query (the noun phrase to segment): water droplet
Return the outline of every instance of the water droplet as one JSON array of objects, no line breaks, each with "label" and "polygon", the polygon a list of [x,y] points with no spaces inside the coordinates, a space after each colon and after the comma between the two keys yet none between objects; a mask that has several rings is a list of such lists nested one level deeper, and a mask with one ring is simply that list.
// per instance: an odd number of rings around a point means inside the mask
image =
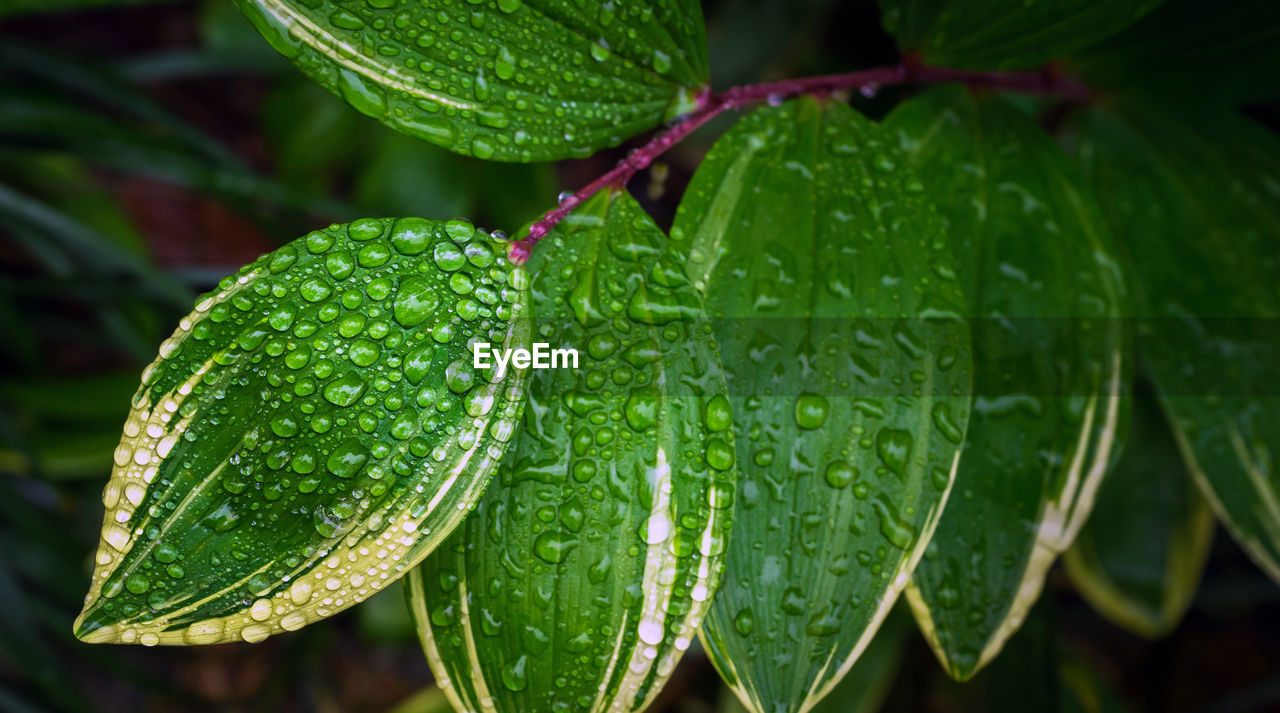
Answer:
[{"label": "water droplet", "polygon": [[367,384],[355,373],[350,373],[329,383],[324,390],[324,399],[336,405],[346,407],[354,403],[361,396]]},{"label": "water droplet", "polygon": [[556,564],[562,562],[572,548],[577,545],[577,540],[569,537],[560,532],[548,531],[540,534],[534,541],[534,553],[541,559],[549,563]]},{"label": "water droplet", "polygon": [[717,432],[725,430],[733,425],[732,412],[728,399],[723,394],[717,394],[707,405],[705,421],[707,427],[710,431]]},{"label": "water droplet", "polygon": [[734,461],[734,449],[724,440],[717,437],[709,440],[706,447],[706,461],[712,468],[723,471],[732,468]]},{"label": "water droplet", "polygon": [[432,314],[439,304],[439,300],[427,278],[423,277],[410,277],[402,281],[394,305],[394,314],[396,321],[406,328],[414,327],[422,323]]},{"label": "water droplet", "polygon": [[794,415],[797,425],[802,429],[811,430],[819,428],[824,424],[827,418],[829,407],[829,402],[825,396],[814,394],[803,394],[796,400]]},{"label": "water droplet", "polygon": [[521,691],[525,689],[528,683],[526,670],[527,664],[527,655],[522,654],[519,658],[503,667],[502,672],[502,680],[505,687],[512,691]]},{"label": "water droplet", "polygon": [[828,465],[825,475],[827,483],[835,488],[845,488],[857,478],[857,469],[845,462],[841,461],[836,461]]},{"label": "water droplet", "polygon": [[889,470],[900,476],[904,474],[909,460],[913,443],[913,438],[910,432],[903,429],[885,427],[877,433],[876,442],[877,453]]},{"label": "water droplet", "polygon": [[955,422],[952,416],[948,403],[939,401],[935,404],[931,411],[934,423],[942,434],[949,440],[954,443],[960,443],[963,439],[963,433],[961,429]]}]

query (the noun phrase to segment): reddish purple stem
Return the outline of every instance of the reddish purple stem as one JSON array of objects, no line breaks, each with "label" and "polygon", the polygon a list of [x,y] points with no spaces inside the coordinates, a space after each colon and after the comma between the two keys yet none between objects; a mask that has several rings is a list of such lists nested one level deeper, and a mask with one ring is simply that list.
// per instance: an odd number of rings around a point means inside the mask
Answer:
[{"label": "reddish purple stem", "polygon": [[871,69],[843,74],[796,79],[734,87],[718,94],[708,91],[699,97],[697,108],[668,130],[655,136],[640,148],[634,150],[614,168],[560,201],[559,205],[533,224],[524,238],[511,244],[508,253],[509,259],[518,265],[527,261],[534,246],[576,207],[606,187],[623,187],[634,175],[691,133],[726,110],[735,110],[756,102],[780,100],[804,94],[827,95],[834,92],[858,89],[874,91],[880,86],[914,83],[962,82],[974,87],[994,88],[1055,95],[1073,101],[1086,101],[1090,95],[1089,88],[1073,78],[1060,75],[1050,69],[1029,73],[968,71],[918,65],[908,62],[901,65]]}]

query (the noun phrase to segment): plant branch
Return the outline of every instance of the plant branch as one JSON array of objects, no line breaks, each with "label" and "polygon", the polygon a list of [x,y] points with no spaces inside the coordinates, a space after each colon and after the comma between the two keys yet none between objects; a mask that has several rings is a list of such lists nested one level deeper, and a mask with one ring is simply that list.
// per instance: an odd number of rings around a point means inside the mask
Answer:
[{"label": "plant branch", "polygon": [[962,82],[972,87],[1001,89],[1058,96],[1071,101],[1086,101],[1090,96],[1089,88],[1074,78],[1060,74],[1051,67],[1039,72],[992,72],[970,71],[920,65],[910,59],[903,64],[840,74],[787,80],[734,87],[718,94],[706,91],[699,97],[697,108],[668,129],[633,151],[613,168],[574,193],[563,195],[558,206],[533,223],[525,237],[511,244],[508,253],[509,259],[517,264],[526,263],[534,246],[576,207],[606,187],[623,187],[633,176],[694,131],[727,110],[735,110],[763,101],[773,103],[804,94],[823,96],[856,89],[871,95],[881,86],[920,83]]}]

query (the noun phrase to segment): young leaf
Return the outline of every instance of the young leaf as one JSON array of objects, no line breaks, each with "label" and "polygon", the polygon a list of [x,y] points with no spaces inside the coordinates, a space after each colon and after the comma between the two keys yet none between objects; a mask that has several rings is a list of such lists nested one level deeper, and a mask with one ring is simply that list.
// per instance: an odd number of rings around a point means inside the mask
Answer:
[{"label": "young leaf", "polygon": [[526,711],[640,711],[654,698],[693,637],[719,581],[734,489],[733,428],[715,345],[698,296],[677,262],[664,252],[665,236],[626,192],[614,188],[584,203],[539,246],[533,267],[534,307],[541,335],[555,335],[556,348],[576,348],[582,361],[576,367],[536,371],[531,379],[525,427],[496,481],[458,532],[410,576],[410,603],[432,668],[457,710],[515,713]]},{"label": "young leaf", "polygon": [[1177,452],[1177,446],[1154,394],[1142,389],[1137,393],[1135,415],[1124,454],[1099,490],[1093,515],[1064,557],[1066,569],[1076,587],[1100,614],[1140,635],[1155,638],[1171,632],[1181,620],[1197,589],[1212,539],[1214,521],[1211,510],[1195,488]]},{"label": "young leaf", "polygon": [[950,244],[915,175],[876,125],[841,103],[804,98],[749,115],[719,139],[695,175],[677,216],[672,238],[688,255],[687,270],[705,296],[725,363],[735,413],[740,484],[725,579],[702,632],[709,652],[721,674],[751,711],[806,711],[838,682],[874,635],[927,545],[947,494],[968,419],[970,377],[969,337]]},{"label": "young leaf", "polygon": [[1280,477],[1274,466],[1280,441],[1280,381],[1274,368],[1280,356],[1275,318],[1280,312],[1280,267],[1275,248],[1280,236],[1280,138],[1231,112],[1195,111],[1182,104],[1177,110],[1132,99],[1089,113],[1082,128],[1079,152],[1113,227],[1130,251],[1140,288],[1138,346],[1187,466],[1218,516],[1241,545],[1270,576],[1280,581]]},{"label": "young leaf", "polygon": [[400,131],[480,159],[531,161],[583,156],[626,139],[694,108],[696,96],[708,82],[705,33],[698,0],[640,0],[635,2],[570,4],[548,0],[496,0],[480,5],[449,0],[398,0],[342,4],[329,0],[235,0],[267,40],[308,75],[364,113]]},{"label": "young leaf", "polygon": [[1099,213],[1066,156],[1033,121],[996,95],[976,96],[960,87],[931,92],[900,106],[886,121],[923,177],[946,218],[957,247],[959,276],[967,289],[973,322],[974,406],[954,490],[929,551],[915,573],[908,596],[921,628],[950,675],[965,680],[990,660],[1019,625],[1038,596],[1050,564],[1071,542],[1088,515],[1123,417],[1119,389],[1127,366],[1121,310],[1124,287]]},{"label": "young leaf", "polygon": [[469,342],[488,341],[511,347],[529,343],[526,276],[504,260],[504,246],[463,220],[440,222],[405,218],[361,220],[312,233],[250,264],[202,299],[160,349],[160,357],[144,371],[103,497],[106,513],[90,593],[75,626],[76,636],[90,642],[197,644],[242,639],[256,642],[282,630],[294,630],[369,597],[421,560],[465,515],[506,450],[523,402],[524,371],[512,368],[505,374],[473,371]]},{"label": "young leaf", "polygon": [[1054,2],[1018,0],[880,0],[885,26],[897,39],[902,50],[919,52],[924,62],[944,66],[973,69],[1021,69],[1032,68],[1093,44],[1126,27],[1165,0],[1069,0]]}]

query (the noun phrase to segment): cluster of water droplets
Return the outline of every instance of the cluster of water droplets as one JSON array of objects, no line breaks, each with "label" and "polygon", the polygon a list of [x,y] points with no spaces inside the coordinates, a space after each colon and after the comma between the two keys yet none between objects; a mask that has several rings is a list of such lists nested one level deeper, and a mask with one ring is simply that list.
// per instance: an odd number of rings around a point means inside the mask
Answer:
[{"label": "cluster of water droplets", "polygon": [[652,3],[580,2],[571,11],[543,0],[464,0],[425,2],[402,0],[341,0],[314,6],[298,2],[249,4],[249,11],[260,15],[259,27],[276,47],[322,84],[339,93],[356,108],[406,132],[475,157],[532,160],[588,155],[603,146],[616,144],[689,107],[684,87],[702,86],[706,79],[705,57],[695,49],[704,43],[696,4],[675,0]]},{"label": "cluster of water droplets", "polygon": [[[479,702],[485,684],[495,699],[525,702],[496,706],[497,710],[630,711],[660,686],[690,644],[717,584],[733,495],[733,422],[706,321],[680,264],[661,254],[662,234],[627,196],[593,222],[589,203],[574,224],[554,231],[539,247],[544,259],[533,284],[538,339],[576,347],[582,356],[578,370],[537,372],[531,379],[526,421],[515,455],[455,540],[458,552],[433,555],[424,568],[432,636],[445,666],[464,700]],[[468,637],[472,637],[479,661],[474,667],[468,657]],[[551,650],[562,652],[554,663],[544,655]]]},{"label": "cluster of water droplets", "polygon": [[832,679],[863,633],[902,590],[951,483],[954,457],[963,439],[970,372],[963,303],[946,234],[899,151],[877,127],[842,104],[801,99],[761,109],[721,138],[690,185],[671,235],[689,251],[689,266],[707,299],[734,401],[740,481],[726,577],[707,625],[720,645],[716,663],[741,683],[740,691],[765,709],[792,710],[805,705],[804,694]]},{"label": "cluster of water droplets", "polygon": [[521,377],[474,371],[469,344],[476,340],[502,344],[527,338],[527,288],[524,275],[502,258],[505,246],[461,219],[447,223],[405,218],[358,221],[312,233],[254,262],[201,299],[145,372],[115,457],[116,467],[103,495],[107,511],[92,589],[78,629],[86,639],[199,644],[238,637],[255,642],[280,629],[294,629],[365,598],[413,564],[428,540],[457,519],[506,449],[523,394]]}]

